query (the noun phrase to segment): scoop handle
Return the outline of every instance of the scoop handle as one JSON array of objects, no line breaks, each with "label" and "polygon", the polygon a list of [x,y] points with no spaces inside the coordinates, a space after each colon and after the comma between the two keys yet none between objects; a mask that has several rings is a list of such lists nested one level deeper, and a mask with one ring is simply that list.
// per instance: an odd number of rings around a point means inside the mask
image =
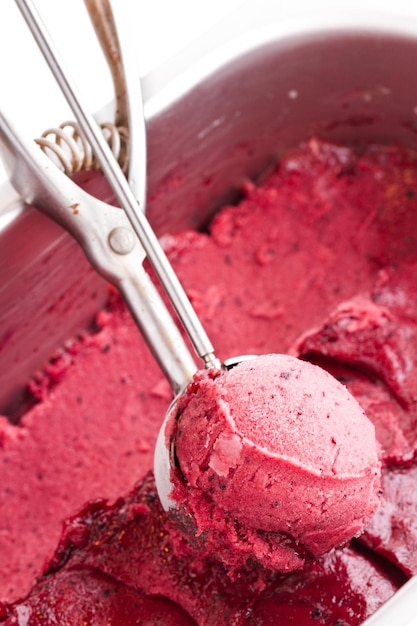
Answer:
[{"label": "scoop handle", "polygon": [[31,0],[15,0],[55,78],[75,115],[101,166],[103,172],[145,251],[146,255],[188,336],[198,356],[203,359],[205,367],[221,367],[221,363],[215,356],[213,347],[177,276],[176,275],[147,219],[142,211],[116,159],[104,138],[99,126],[83,100],[64,65],[52,40]]},{"label": "scoop handle", "polygon": [[24,201],[37,208],[60,224],[78,241],[94,268],[118,289],[130,310],[135,321],[175,394],[185,387],[195,373],[197,366],[178,328],[153,283],[143,267],[144,251],[136,237],[124,212],[95,198],[84,191],[54,165],[33,141],[28,141],[19,135],[3,112],[0,111],[0,152],[9,173],[11,183]]},{"label": "scoop handle", "polygon": [[120,1],[112,3],[108,0],[83,0],[111,73],[113,81],[116,105],[115,112],[115,124],[117,128],[124,127],[128,131],[129,139],[127,146],[128,158],[128,169],[127,176],[129,185],[140,207],[145,211],[146,195],[147,157],[147,144],[146,129],[141,81],[133,45],[133,39],[126,2]]}]

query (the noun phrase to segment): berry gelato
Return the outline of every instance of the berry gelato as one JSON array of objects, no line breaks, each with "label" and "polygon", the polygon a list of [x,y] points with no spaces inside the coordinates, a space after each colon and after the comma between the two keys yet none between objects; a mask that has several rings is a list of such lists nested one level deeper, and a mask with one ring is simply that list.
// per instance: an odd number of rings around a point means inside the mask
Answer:
[{"label": "berry gelato", "polygon": [[[382,503],[358,538],[321,556],[311,556],[292,573],[265,568],[260,561],[248,559],[232,576],[215,554],[196,559],[202,537],[195,542],[162,507],[157,496],[152,470],[155,439],[173,395],[119,297],[111,291],[107,308],[98,313],[94,324],[77,337],[70,338],[29,383],[26,402],[15,414],[2,416],[0,427],[0,623],[11,626],[164,624],[276,626],[295,622],[304,626],[357,626],[417,572],[417,496],[414,486],[417,473],[417,398],[415,394],[417,314],[414,277],[417,270],[417,154],[406,148],[374,146],[357,150],[312,140],[284,156],[271,174],[260,185],[245,183],[239,204],[222,208],[207,230],[164,235],[162,243],[222,360],[238,354],[289,354],[323,367],[348,388],[374,425],[381,458]],[[325,467],[374,468],[375,450],[353,441],[360,459],[324,454]],[[214,478],[220,485],[223,454],[219,449],[212,461]],[[297,453],[317,467],[317,447],[303,448]],[[311,534],[310,551],[319,552],[320,539]],[[257,424],[246,425],[245,438],[255,437]]]},{"label": "berry gelato", "polygon": [[307,554],[319,556],[359,534],[380,503],[379,463],[374,428],[355,399],[343,385],[321,368],[290,356],[273,354],[261,356],[240,363],[231,370],[199,372],[175,404],[166,429],[166,438],[174,445],[176,463],[171,472],[174,487],[171,497],[179,515],[191,516],[195,527],[193,535],[202,537],[198,558],[216,554],[230,571],[236,571],[249,560],[256,560],[274,571],[290,571],[301,568]]}]

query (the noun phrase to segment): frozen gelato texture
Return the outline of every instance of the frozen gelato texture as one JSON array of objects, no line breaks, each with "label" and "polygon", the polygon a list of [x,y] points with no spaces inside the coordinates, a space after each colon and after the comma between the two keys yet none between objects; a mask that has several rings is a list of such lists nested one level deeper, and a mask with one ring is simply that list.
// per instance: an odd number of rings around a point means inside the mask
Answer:
[{"label": "frozen gelato texture", "polygon": [[196,536],[202,536],[203,549],[209,554],[216,554],[233,571],[254,559],[266,567],[280,571],[291,571],[302,566],[306,554],[318,556],[346,542],[361,531],[380,503],[380,468],[374,427],[356,400],[342,384],[321,368],[287,355],[270,354],[257,357],[224,371],[199,372],[176,404],[166,433],[174,439],[177,464],[172,470],[173,496],[184,515],[192,513]]},{"label": "frozen gelato texture", "polygon": [[[304,567],[291,573],[271,571],[251,561],[231,578],[216,554],[196,558],[203,534],[194,542],[161,510],[151,470],[156,437],[173,395],[120,299],[113,295],[90,328],[65,343],[29,383],[28,402],[17,414],[0,419],[0,624],[7,626],[127,626],[138,623],[150,626],[283,626],[289,624],[308,626],[358,626],[417,571],[417,411],[416,380],[417,304],[415,280],[417,273],[417,152],[399,147],[362,146],[360,151],[312,140],[284,155],[275,170],[260,184],[245,182],[239,204],[222,208],[205,232],[190,231],[163,236],[163,244],[221,359],[240,354],[290,354],[323,367],[349,389],[374,425],[381,456],[383,501],[359,538],[320,557],[306,559]],[[218,448],[213,479],[220,485],[225,448]],[[318,449],[307,445],[302,452],[313,465]],[[50,312],[44,323],[52,327],[55,315],[69,315],[67,309]],[[257,424],[247,425],[246,438],[255,437]],[[7,350],[7,337],[1,336],[3,350]],[[291,539],[288,554],[295,554]],[[259,532],[268,541],[269,531]],[[343,456],[334,465],[340,469]]]},{"label": "frozen gelato texture", "polygon": [[67,520],[55,555],[48,563],[44,574],[27,597],[11,607],[0,604],[0,622],[6,626],[182,626],[259,626],[290,624],[312,626],[332,624],[351,625],[372,612],[395,592],[403,580],[394,572],[388,571],[379,562],[355,547],[329,553],[322,559],[310,562],[304,570],[292,574],[272,575],[262,581],[256,568],[249,569],[232,584],[219,562],[209,558],[202,569],[196,568],[193,561],[174,551],[171,541],[173,530],[158,500],[152,475],[147,475],[126,497],[120,498],[112,505],[100,501],[91,503]]}]

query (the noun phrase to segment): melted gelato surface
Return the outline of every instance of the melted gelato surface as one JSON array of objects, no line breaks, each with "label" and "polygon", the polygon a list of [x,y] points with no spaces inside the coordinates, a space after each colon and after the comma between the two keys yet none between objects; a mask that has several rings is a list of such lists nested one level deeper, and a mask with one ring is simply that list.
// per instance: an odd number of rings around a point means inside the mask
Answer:
[{"label": "melted gelato surface", "polygon": [[[286,155],[262,186],[246,183],[241,204],[225,208],[215,217],[208,233],[188,232],[164,238],[164,246],[222,360],[237,354],[288,353],[320,365],[346,385],[373,423],[381,447],[383,503],[359,539],[310,562],[303,569],[290,574],[275,573],[249,561],[233,582],[217,559],[189,560],[189,543],[158,505],[151,468],[156,436],[172,396],[168,387],[119,299],[113,295],[106,311],[99,312],[95,327],[64,345],[29,385],[35,404],[13,425],[5,416],[0,423],[0,594],[0,620],[6,624],[48,625],[155,624],[240,625],[261,626],[286,624],[356,626],[388,599],[409,576],[417,573],[417,497],[415,488],[417,443],[416,366],[417,302],[415,284],[417,265],[417,154],[397,147],[370,147],[361,154],[314,140]],[[92,502],[73,515],[87,500]]]}]

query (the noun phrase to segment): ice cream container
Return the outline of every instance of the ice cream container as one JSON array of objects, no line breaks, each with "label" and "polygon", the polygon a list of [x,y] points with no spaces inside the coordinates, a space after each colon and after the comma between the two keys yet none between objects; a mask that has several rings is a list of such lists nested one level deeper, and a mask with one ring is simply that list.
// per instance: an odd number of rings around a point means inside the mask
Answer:
[{"label": "ice cream container", "polygon": [[[143,80],[148,137],[148,216],[158,234],[204,225],[220,205],[237,197],[242,179],[261,177],[284,150],[312,136],[335,142],[358,144],[366,142],[397,143],[417,147],[417,11],[380,10],[371,3],[353,11],[348,8],[316,9],[279,8],[272,3],[263,12],[236,13],[147,76]],[[34,209],[23,207],[8,185],[4,185],[0,197],[0,374],[0,412],[13,415],[29,375],[44,362],[60,342],[87,324],[106,296],[105,283],[92,271],[78,246],[65,232]],[[412,580],[400,593],[399,602],[368,621],[374,626],[395,623],[412,626],[411,597],[417,597],[417,588]],[[99,173],[85,173],[79,178],[87,189],[108,200],[111,196]],[[110,109],[105,108],[99,115],[105,118]]]}]

